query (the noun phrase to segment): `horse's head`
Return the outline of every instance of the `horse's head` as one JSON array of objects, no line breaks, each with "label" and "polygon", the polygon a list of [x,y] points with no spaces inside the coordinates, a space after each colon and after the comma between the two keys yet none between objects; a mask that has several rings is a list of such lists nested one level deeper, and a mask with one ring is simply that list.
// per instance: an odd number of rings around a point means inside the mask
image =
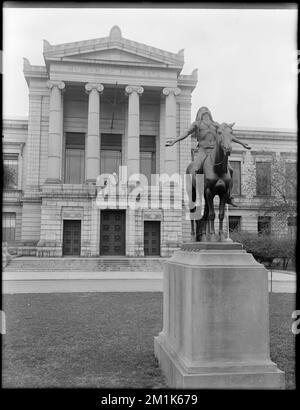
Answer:
[{"label": "horse's head", "polygon": [[221,147],[226,155],[230,155],[230,154],[232,150],[232,139],[233,137],[232,130],[234,123],[231,124],[223,123],[218,127],[217,134],[217,138],[219,142]]}]

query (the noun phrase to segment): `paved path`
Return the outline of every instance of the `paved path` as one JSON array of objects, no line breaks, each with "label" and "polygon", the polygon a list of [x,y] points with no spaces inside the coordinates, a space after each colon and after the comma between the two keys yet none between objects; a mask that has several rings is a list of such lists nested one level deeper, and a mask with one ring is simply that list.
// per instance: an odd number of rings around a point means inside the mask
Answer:
[{"label": "paved path", "polygon": [[111,271],[107,272],[47,272],[5,272],[3,276],[2,288],[4,293],[45,293],[78,292],[120,292],[153,291],[162,291],[162,272],[115,272]]},{"label": "paved path", "polygon": [[[3,275],[2,289],[4,294],[25,293],[53,293],[86,292],[131,292],[144,291],[155,292],[163,290],[163,272],[74,272],[44,272],[4,272]],[[272,271],[272,292],[281,292],[292,293],[296,292],[296,276],[294,272]],[[269,291],[271,291],[271,274],[269,271]]]},{"label": "paved path", "polygon": [[296,276],[295,272],[276,271],[272,271],[272,274],[269,270],[269,291],[271,291],[271,285],[272,287],[272,292],[279,293],[277,292],[284,293],[295,293],[296,291]]}]

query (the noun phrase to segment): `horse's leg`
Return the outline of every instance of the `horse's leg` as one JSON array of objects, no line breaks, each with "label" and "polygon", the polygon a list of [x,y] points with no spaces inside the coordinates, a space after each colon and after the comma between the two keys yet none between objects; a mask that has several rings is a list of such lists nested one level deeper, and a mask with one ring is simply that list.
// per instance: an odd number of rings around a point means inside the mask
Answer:
[{"label": "horse's leg", "polygon": [[201,230],[202,218],[197,220],[196,221],[196,241],[199,242],[201,241],[201,236],[200,234]]},{"label": "horse's leg", "polygon": [[195,231],[194,220],[189,221],[191,222],[191,235],[194,236],[195,236]]},{"label": "horse's leg", "polygon": [[204,215],[200,218],[196,220],[196,241],[198,242],[202,241],[203,228],[204,220],[205,215],[203,214]]},{"label": "horse's leg", "polygon": [[207,241],[207,225],[209,209],[208,208],[206,196],[205,197],[205,202],[203,216],[201,219],[200,230],[199,234],[200,240],[200,241],[204,242]]},{"label": "horse's leg", "polygon": [[196,183],[195,168],[194,163],[190,163],[186,171],[186,191],[188,196],[190,213],[195,211],[196,193]]},{"label": "horse's leg", "polygon": [[216,238],[214,226],[215,214],[213,200],[214,197],[209,188],[207,188],[206,193],[208,206],[209,210],[208,219],[209,231],[210,241],[216,242],[218,239]]},{"label": "horse's leg", "polygon": [[191,217],[191,235],[194,240],[196,234],[195,229],[194,215],[193,215],[196,210],[195,204],[196,200],[196,193],[195,174],[193,173],[194,169],[193,164],[192,162],[187,168],[186,173],[186,191],[188,196],[190,213]]},{"label": "horse's leg", "polygon": [[225,212],[225,205],[226,199],[225,201],[226,193],[225,193],[221,195],[220,194],[219,211],[219,237],[220,241],[225,241],[226,238],[225,237],[223,229],[223,223]]}]

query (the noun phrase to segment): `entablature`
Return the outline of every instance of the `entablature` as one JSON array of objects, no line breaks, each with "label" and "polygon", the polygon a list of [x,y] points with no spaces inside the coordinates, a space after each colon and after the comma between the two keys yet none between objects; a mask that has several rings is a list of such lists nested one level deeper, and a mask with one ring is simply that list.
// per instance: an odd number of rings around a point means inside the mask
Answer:
[{"label": "entablature", "polygon": [[112,65],[98,65],[78,63],[57,63],[51,63],[49,75],[50,80],[59,81],[66,81],[76,83],[85,83],[92,82],[115,85],[116,81],[120,85],[139,85],[153,87],[177,87],[178,81],[176,71],[172,70],[164,70],[157,68],[148,69],[143,67],[123,67]]}]

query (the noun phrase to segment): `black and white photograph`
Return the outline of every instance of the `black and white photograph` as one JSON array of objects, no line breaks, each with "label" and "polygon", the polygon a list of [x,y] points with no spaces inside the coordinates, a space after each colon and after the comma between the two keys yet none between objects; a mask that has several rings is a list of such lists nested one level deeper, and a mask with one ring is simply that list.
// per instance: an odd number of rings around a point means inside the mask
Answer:
[{"label": "black and white photograph", "polygon": [[73,3],[11,2],[3,2],[2,101],[2,294],[1,317],[2,358],[2,389],[94,389],[97,393],[97,406],[182,405],[200,406],[201,392],[218,390],[296,390],[295,358],[296,337],[300,330],[300,312],[296,305],[297,173],[297,97],[300,53],[297,49],[298,7],[296,3],[167,3]]}]

